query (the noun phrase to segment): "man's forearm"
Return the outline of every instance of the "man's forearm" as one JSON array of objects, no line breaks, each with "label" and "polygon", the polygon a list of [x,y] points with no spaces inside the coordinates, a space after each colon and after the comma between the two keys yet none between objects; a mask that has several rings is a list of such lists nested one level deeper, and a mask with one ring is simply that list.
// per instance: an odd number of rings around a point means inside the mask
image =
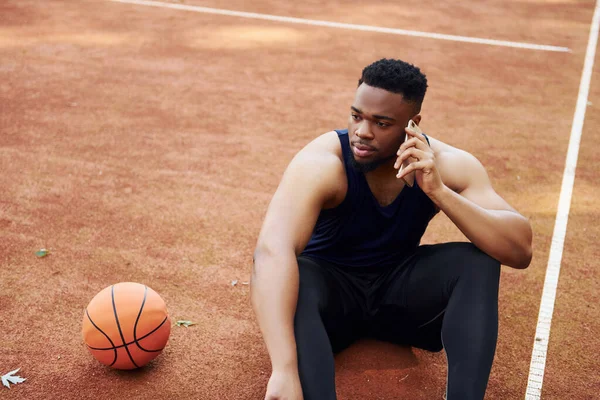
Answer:
[{"label": "man's forearm", "polygon": [[518,213],[506,210],[486,210],[448,188],[444,187],[436,196],[432,196],[432,201],[442,210],[473,244],[505,265],[517,268],[527,268],[531,259],[531,229],[528,221]]},{"label": "man's forearm", "polygon": [[293,324],[298,295],[299,277],[297,261],[294,254],[276,256],[271,254],[267,255],[256,252],[255,257],[255,263],[252,276],[251,293],[253,308],[263,335],[264,340],[271,359],[273,370],[297,369],[297,358]]}]

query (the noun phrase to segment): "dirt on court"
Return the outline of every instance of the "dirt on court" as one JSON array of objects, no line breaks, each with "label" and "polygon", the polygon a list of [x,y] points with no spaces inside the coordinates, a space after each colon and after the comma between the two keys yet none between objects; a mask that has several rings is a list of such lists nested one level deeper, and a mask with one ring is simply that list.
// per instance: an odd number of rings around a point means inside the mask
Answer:
[{"label": "dirt on court", "polygon": [[[346,126],[347,114],[361,68],[381,57],[401,58],[422,67],[430,82],[421,125],[424,132],[475,154],[485,164],[497,191],[532,221],[535,234],[533,263],[527,271],[502,268],[499,341],[486,399],[523,399],[570,131],[594,4],[589,1],[476,1],[443,4],[435,1],[328,2],[236,1],[195,0],[176,3],[278,15],[569,47],[571,52],[548,52],[267,21],[97,0],[73,1],[6,0],[0,3],[0,189],[0,375],[20,367],[26,382],[0,390],[2,399],[262,399],[270,372],[269,359],[250,305],[249,282],[254,244],[269,201],[288,162],[303,145],[321,133]],[[599,225],[596,140],[600,101],[598,83],[592,83],[549,348],[543,399],[593,399],[600,393],[600,362],[593,352],[600,339],[597,269]],[[173,321],[190,320],[197,324],[187,328],[174,325],[165,351],[149,365],[137,371],[114,371],[95,361],[82,343],[81,324],[85,305],[103,288],[124,280],[147,284],[164,298]],[[337,357],[337,384],[339,400],[443,399],[447,365],[444,355],[368,341],[358,343]],[[424,239],[425,244],[465,238],[444,216],[437,216]],[[51,255],[39,259],[34,252],[46,247]]]}]

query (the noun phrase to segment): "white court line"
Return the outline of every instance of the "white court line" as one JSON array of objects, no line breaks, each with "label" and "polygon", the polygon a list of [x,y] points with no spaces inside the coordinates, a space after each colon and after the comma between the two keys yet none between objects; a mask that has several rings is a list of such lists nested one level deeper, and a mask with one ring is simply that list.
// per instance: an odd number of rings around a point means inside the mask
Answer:
[{"label": "white court line", "polygon": [[145,0],[108,0],[115,2],[150,6],[205,13],[281,22],[355,30],[419,37],[443,40],[500,46],[543,51],[560,52],[570,52],[570,48],[564,47],[498,40],[452,35],[391,28],[324,21],[264,14],[246,12],[234,11],[197,6]]},{"label": "white court line", "polygon": [[580,143],[585,116],[592,73],[599,32],[600,12],[600,1],[597,0],[590,31],[575,113],[574,115],[563,178],[552,240],[536,330],[525,400],[540,400],[544,374],[551,322],[552,318],[564,244],[570,208]]}]

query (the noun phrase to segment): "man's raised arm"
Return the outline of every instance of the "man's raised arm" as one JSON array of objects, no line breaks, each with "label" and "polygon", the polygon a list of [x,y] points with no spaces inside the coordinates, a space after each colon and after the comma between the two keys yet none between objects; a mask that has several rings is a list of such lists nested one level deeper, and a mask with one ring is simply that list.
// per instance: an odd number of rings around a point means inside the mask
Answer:
[{"label": "man's raised arm", "polygon": [[483,165],[473,156],[467,152],[456,149],[435,153],[433,148],[441,145],[431,137],[431,147],[423,134],[406,128],[406,132],[411,138],[401,145],[395,167],[398,168],[409,156],[418,159],[398,173],[399,178],[407,175],[413,171],[417,171],[416,176],[419,185],[441,211],[443,211],[473,244],[505,265],[521,269],[526,268],[530,263],[532,256],[532,232],[530,222],[515,210],[501,197],[495,192]]}]

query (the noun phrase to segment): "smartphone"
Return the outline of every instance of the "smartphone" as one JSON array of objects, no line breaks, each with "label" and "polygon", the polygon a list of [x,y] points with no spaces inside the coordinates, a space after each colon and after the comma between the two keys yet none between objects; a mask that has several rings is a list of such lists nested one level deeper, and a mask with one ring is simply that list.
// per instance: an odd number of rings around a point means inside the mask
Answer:
[{"label": "smartphone", "polygon": [[[413,171],[407,175],[402,178],[406,184],[410,187],[414,186],[415,172]],[[407,128],[416,133],[422,133],[422,132],[416,123],[411,119],[408,122]],[[403,162],[399,169],[399,173],[405,168],[412,162],[417,161],[413,157],[409,157],[408,159]],[[406,142],[409,138],[409,135],[406,135],[405,140]]]}]

